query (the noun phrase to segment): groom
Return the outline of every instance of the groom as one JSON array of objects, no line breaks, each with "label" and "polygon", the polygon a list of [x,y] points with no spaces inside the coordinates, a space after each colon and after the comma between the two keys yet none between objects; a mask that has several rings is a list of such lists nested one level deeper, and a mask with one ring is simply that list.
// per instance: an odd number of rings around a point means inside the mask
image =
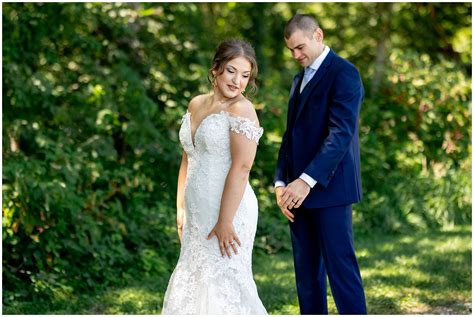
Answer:
[{"label": "groom", "polygon": [[323,32],[314,18],[309,15],[296,14],[285,26],[285,41],[293,56],[304,68],[293,80],[290,92],[287,126],[279,153],[275,178],[276,198],[282,213],[289,219],[292,241],[297,289],[301,314],[328,314],[326,278],[328,276],[335,303],[340,314],[366,314],[365,296],[352,238],[352,205],[362,198],[358,128],[358,117],[364,91],[358,70],[350,63],[336,54],[323,43]]}]

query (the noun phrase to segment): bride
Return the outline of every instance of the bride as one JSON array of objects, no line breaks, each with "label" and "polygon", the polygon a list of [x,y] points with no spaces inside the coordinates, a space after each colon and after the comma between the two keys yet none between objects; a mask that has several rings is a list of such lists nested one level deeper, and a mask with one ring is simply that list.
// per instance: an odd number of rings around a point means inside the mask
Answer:
[{"label": "bride", "polygon": [[165,293],[162,314],[267,314],[258,294],[252,273],[252,252],[258,217],[258,206],[256,197],[248,181],[249,173],[255,157],[258,142],[263,133],[252,103],[242,95],[248,85],[254,91],[257,72],[255,53],[251,45],[242,40],[231,39],[221,43],[215,54],[209,76],[214,90],[208,94],[198,96],[192,99],[183,118],[178,137],[184,150],[178,177],[177,200],[177,223],[181,246],[180,256]]}]

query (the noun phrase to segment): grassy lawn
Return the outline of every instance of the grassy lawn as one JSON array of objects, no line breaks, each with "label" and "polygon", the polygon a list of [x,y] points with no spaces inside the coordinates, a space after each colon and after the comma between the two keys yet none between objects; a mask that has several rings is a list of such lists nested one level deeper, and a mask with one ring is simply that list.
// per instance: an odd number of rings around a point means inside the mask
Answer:
[{"label": "grassy lawn", "polygon": [[[369,235],[356,237],[356,246],[367,298],[369,314],[471,314],[471,226],[466,226],[447,231],[424,232],[394,236]],[[41,302],[17,303],[3,307],[3,314],[160,314],[167,277],[150,277],[131,282],[125,287],[110,288],[104,291],[76,296],[61,294],[52,302]],[[294,278],[292,253],[280,253],[275,255],[254,254],[254,273],[260,296],[269,313],[274,314],[299,314]],[[329,291],[328,298],[330,313],[337,313],[335,306]]]},{"label": "grassy lawn", "polygon": [[[379,235],[356,237],[356,247],[365,289],[369,314],[471,314],[471,227],[457,227],[455,230],[419,233],[401,236],[383,236]],[[271,314],[299,314],[291,253],[256,257],[254,272],[262,300]],[[328,298],[329,312],[334,315],[337,311],[328,288]]]}]

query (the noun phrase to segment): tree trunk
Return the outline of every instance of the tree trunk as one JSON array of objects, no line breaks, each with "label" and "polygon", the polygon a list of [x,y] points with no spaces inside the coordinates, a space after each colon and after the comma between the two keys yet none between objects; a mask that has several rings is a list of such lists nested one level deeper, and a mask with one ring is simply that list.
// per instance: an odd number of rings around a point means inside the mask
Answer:
[{"label": "tree trunk", "polygon": [[382,76],[384,73],[385,68],[386,52],[386,43],[389,38],[390,30],[390,20],[392,8],[392,3],[383,3],[377,5],[377,10],[379,18],[380,28],[381,31],[379,39],[377,43],[376,58],[374,68],[374,74],[371,87],[371,93],[372,95],[376,94],[379,90],[381,83]]}]

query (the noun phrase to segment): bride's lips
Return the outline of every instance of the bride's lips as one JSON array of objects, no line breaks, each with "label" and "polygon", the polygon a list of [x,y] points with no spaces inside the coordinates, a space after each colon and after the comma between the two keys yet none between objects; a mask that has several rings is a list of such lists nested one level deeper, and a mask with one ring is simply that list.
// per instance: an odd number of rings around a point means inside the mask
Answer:
[{"label": "bride's lips", "polygon": [[238,87],[231,85],[228,84],[227,86],[229,89],[230,90],[234,92],[234,91],[238,90]]}]

